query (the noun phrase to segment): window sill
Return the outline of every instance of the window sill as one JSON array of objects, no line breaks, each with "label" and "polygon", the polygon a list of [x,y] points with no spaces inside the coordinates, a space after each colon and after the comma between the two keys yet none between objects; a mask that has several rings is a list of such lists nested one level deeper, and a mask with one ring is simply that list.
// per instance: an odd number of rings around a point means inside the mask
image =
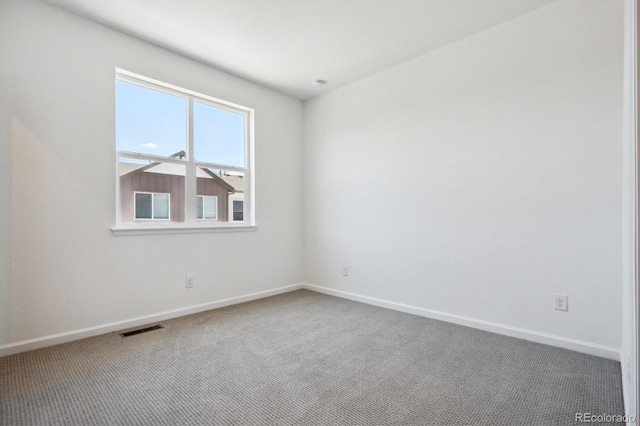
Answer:
[{"label": "window sill", "polygon": [[227,225],[223,226],[134,226],[117,226],[110,229],[114,236],[151,235],[191,234],[208,233],[244,232],[252,232],[257,230],[257,226],[253,225]]}]

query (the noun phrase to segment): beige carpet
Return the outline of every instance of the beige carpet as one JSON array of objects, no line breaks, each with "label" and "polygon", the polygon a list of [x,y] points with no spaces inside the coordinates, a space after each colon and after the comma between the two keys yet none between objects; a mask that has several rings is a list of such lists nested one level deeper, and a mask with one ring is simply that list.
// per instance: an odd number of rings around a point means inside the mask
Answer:
[{"label": "beige carpet", "polygon": [[407,424],[434,425],[574,425],[575,413],[623,414],[620,367],[618,362],[375,307],[303,290],[163,322],[166,328],[126,338],[114,333],[7,357],[0,358],[0,425],[317,425],[332,424],[359,425]]}]

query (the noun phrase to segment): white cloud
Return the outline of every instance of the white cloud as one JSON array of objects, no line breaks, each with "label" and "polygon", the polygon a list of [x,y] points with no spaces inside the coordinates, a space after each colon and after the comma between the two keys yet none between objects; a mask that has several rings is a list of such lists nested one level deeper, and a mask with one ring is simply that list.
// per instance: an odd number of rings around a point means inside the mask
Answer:
[{"label": "white cloud", "polygon": [[153,149],[157,149],[158,147],[158,145],[151,142],[146,142],[148,143],[141,144],[141,146],[146,148]]}]

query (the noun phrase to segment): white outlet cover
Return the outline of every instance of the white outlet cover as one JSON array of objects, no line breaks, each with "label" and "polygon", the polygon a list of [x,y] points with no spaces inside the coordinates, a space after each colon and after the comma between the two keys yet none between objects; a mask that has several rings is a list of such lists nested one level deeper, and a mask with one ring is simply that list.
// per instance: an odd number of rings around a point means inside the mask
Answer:
[{"label": "white outlet cover", "polygon": [[559,294],[555,294],[554,297],[554,308],[555,310],[564,311],[568,311],[568,297],[567,295]]},{"label": "white outlet cover", "polygon": [[194,277],[192,276],[186,276],[185,283],[186,288],[192,288],[194,285]]}]

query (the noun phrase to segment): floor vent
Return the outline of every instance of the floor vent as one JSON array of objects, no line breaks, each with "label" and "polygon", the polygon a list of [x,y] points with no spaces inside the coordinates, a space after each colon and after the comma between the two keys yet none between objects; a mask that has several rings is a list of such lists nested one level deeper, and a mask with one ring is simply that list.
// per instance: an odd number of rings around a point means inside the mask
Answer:
[{"label": "floor vent", "polygon": [[118,334],[122,337],[127,337],[151,331],[164,328],[164,326],[160,325],[154,325],[152,326],[146,327],[121,333]]}]

